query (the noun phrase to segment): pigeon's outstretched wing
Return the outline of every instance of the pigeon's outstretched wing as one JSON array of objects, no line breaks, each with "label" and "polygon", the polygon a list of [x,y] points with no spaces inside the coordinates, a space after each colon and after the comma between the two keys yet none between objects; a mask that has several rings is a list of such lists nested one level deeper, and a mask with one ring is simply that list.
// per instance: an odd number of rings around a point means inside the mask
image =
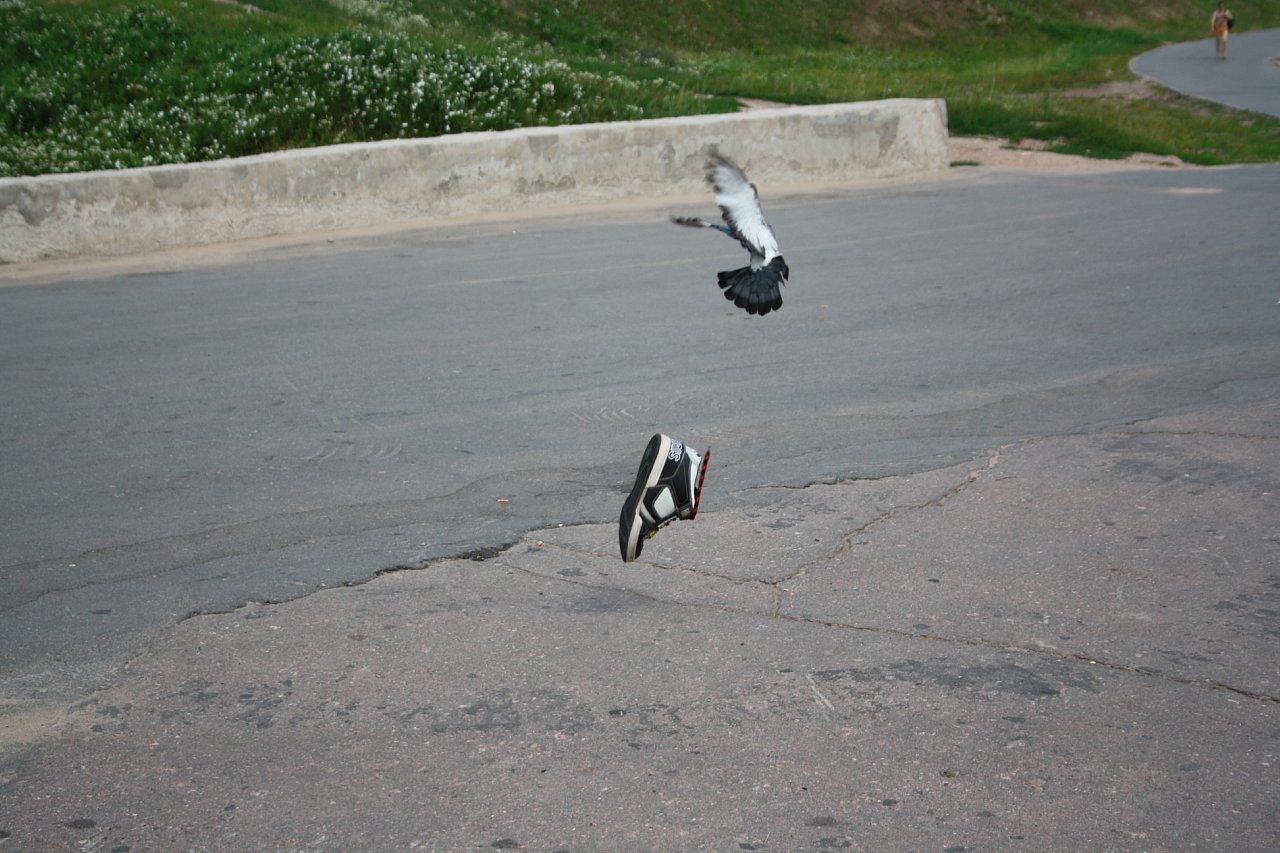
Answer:
[{"label": "pigeon's outstretched wing", "polygon": [[782,303],[780,288],[787,283],[789,269],[779,250],[776,235],[764,217],[756,188],[736,165],[717,153],[712,153],[708,164],[707,180],[714,187],[725,224],[709,222],[697,217],[672,217],[673,222],[688,227],[714,228],[734,238],[750,253],[750,263],[747,267],[718,273],[719,284],[728,299],[751,314],[766,314],[781,307]]}]

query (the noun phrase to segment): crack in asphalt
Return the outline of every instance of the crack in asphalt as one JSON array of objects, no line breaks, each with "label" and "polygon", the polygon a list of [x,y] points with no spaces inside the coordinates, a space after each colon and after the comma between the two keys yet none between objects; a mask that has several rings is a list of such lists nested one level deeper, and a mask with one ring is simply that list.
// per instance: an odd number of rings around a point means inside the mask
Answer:
[{"label": "crack in asphalt", "polygon": [[[337,506],[286,512],[225,524],[208,529],[86,550],[77,553],[0,566],[0,570],[14,577],[45,578],[67,570],[69,564],[79,565],[74,578],[56,578],[51,586],[40,589],[11,588],[0,613],[36,602],[50,595],[197,568],[223,559],[273,553],[315,540],[406,526],[427,515],[422,507],[458,501],[466,495],[509,487],[510,474],[467,483],[447,493],[416,498],[402,498],[351,506]],[[1275,440],[1278,436],[1195,430],[1142,430],[1133,428],[1172,414],[1162,409],[1148,416],[1110,424],[1094,423],[1097,433],[1120,437],[1173,436]],[[804,489],[816,485],[833,485],[911,475],[921,471],[897,471],[879,476],[818,479],[804,485],[766,484],[743,487],[742,492],[767,489]],[[1005,446],[1092,432],[1088,429],[1069,429],[1016,439]],[[82,579],[89,564],[107,561],[121,566],[89,580]],[[926,417],[973,415],[991,407],[990,403],[972,408],[931,414]],[[391,570],[424,567],[437,560],[451,559],[454,555],[437,554],[415,566],[395,565]],[[1085,383],[1082,388],[1117,382],[1135,370]],[[348,585],[366,582],[382,572],[371,569],[365,576],[341,583]],[[971,434],[976,442],[991,435],[976,432]],[[855,537],[866,530],[849,533],[844,548]],[[319,583],[302,595],[328,588]],[[235,544],[250,534],[257,542]],[[889,519],[873,519],[867,530]],[[192,612],[224,612],[222,608]],[[911,507],[899,507],[894,512],[907,512]],[[784,601],[779,591],[778,606]],[[801,567],[802,574],[812,566]]]},{"label": "crack in asphalt", "polygon": [[[923,501],[895,506],[843,535],[837,545],[827,554],[807,561],[785,577],[774,581],[739,577],[682,566],[654,564],[661,571],[682,572],[738,584],[750,584],[768,587],[774,593],[774,602],[767,612],[729,605],[687,601],[611,584],[548,576],[502,559],[502,552],[495,556],[494,562],[508,569],[538,578],[589,588],[625,592],[659,604],[758,617],[841,630],[863,632],[879,636],[1034,656],[1040,658],[1100,667],[1113,672],[1136,675],[1174,684],[1215,690],[1259,702],[1280,704],[1280,696],[1250,690],[1217,680],[1172,674],[1074,652],[1066,652],[979,638],[952,637],[880,626],[854,624],[783,612],[785,585],[805,576],[814,568],[833,561],[847,553],[856,539],[893,518],[938,506],[956,497],[998,468],[1004,452],[1015,444],[1006,444],[988,451],[984,463],[968,471],[964,478],[941,493]],[[550,543],[545,544],[565,552],[595,558],[603,556],[598,552],[587,552]],[[1020,444],[1043,441],[1042,436]],[[1135,435],[1157,434],[1152,432],[1140,432]]]},{"label": "crack in asphalt", "polygon": [[[858,632],[899,639],[1027,655],[1049,660],[1098,666],[1110,671],[1141,676],[1173,684],[1210,689],[1265,703],[1280,704],[1280,696],[1257,692],[1212,679],[1181,676],[1074,652],[1066,652],[977,638],[952,637],[872,625],[862,625],[794,614],[768,612],[730,605],[687,601],[616,585],[549,576],[503,560],[499,557],[493,561],[507,569],[536,578],[597,590],[625,592],[656,604],[777,620],[832,629]],[[737,578],[685,569],[693,573],[740,583],[771,584],[765,581]],[[571,553],[596,557],[600,555],[566,548],[560,548]]]},{"label": "crack in asphalt", "polygon": [[[411,564],[402,564],[371,572],[367,577],[343,581],[341,587],[359,587],[385,574],[428,570],[443,563],[464,560],[490,562],[535,577],[585,587],[626,592],[663,605],[707,609],[903,639],[1022,654],[1101,667],[1111,671],[1138,675],[1176,684],[1212,689],[1258,701],[1280,704],[1280,697],[1241,688],[1212,679],[1181,676],[1082,654],[969,637],[952,637],[885,627],[841,622],[785,612],[791,584],[848,554],[856,541],[892,519],[941,505],[957,497],[978,482],[998,471],[1005,450],[1064,436],[1048,434],[1001,445],[972,460],[979,463],[940,493],[916,502],[892,506],[875,517],[844,533],[828,552],[803,562],[784,577],[772,580],[730,575],[681,565],[652,564],[658,571],[679,572],[734,584],[767,587],[773,600],[766,612],[731,605],[691,602],[615,585],[548,576],[503,560],[503,555],[520,542],[529,531],[516,540]],[[1126,437],[1160,436],[1221,438],[1271,441],[1279,436],[1204,430],[1145,430],[1133,428],[1155,418],[1145,418],[1101,430],[1096,434]],[[827,478],[800,485],[747,486],[740,491],[767,489],[803,490],[819,486],[836,486],[909,477],[922,471],[853,478]],[[599,550],[585,551],[552,543],[544,543],[563,552],[600,559],[604,556]],[[200,615],[229,614],[250,601],[222,609],[193,611],[179,621]],[[437,500],[456,497],[456,493],[419,500]],[[323,586],[291,599],[302,598],[327,588]],[[272,605],[281,602],[257,601],[251,603]]]},{"label": "crack in asphalt", "polygon": [[1177,437],[1195,437],[1237,439],[1255,441],[1271,441],[1280,440],[1280,435],[1258,435],[1246,433],[1211,431],[1207,430],[1117,430],[1104,430],[1104,434],[1109,436],[1128,437],[1134,438],[1150,436]]},{"label": "crack in asphalt", "polygon": [[[471,481],[448,492],[413,498],[399,498],[275,513],[200,530],[99,547],[56,557],[0,565],[5,577],[53,579],[44,588],[9,588],[0,614],[31,605],[53,595],[171,574],[234,558],[272,554],[317,541],[398,528],[445,522],[453,517],[488,504],[490,497],[509,487],[512,475],[492,476]],[[427,509],[434,506],[456,506],[465,507],[433,519]],[[368,582],[380,572],[371,569],[353,583]],[[547,477],[545,470],[519,471],[525,477]],[[100,565],[107,569],[92,577],[86,577],[90,567]],[[449,559],[460,555],[444,555],[423,561],[422,567],[438,559]],[[305,595],[327,587],[318,582]],[[191,612],[225,612],[221,609],[197,610]],[[547,523],[547,518],[536,518],[535,523]]]},{"label": "crack in asphalt", "polygon": [[995,469],[998,465],[1005,446],[988,451],[986,465],[969,471],[964,479],[937,496],[920,502],[892,507],[877,517],[843,535],[839,543],[828,554],[802,563],[791,574],[776,581],[765,582],[774,589],[775,598],[772,616],[780,616],[787,592],[785,584],[807,576],[811,569],[833,561],[848,553],[855,539],[868,533],[876,527],[901,515],[937,506],[955,497],[976,482],[982,475]]}]

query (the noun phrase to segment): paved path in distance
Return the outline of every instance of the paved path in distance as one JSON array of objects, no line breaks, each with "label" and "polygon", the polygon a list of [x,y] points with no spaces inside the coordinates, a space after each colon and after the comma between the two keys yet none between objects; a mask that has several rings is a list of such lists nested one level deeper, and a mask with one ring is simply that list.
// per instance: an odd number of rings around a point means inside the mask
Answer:
[{"label": "paved path in distance", "polygon": [[1280,116],[1280,68],[1272,60],[1280,56],[1280,28],[1229,36],[1228,59],[1217,61],[1212,38],[1158,48],[1134,58],[1129,65],[1132,71],[1180,93],[1242,109]]}]

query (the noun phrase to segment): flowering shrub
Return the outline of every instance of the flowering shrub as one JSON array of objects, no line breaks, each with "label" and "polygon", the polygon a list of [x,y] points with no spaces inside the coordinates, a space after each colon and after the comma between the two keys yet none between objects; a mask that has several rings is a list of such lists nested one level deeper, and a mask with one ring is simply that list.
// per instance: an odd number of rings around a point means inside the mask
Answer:
[{"label": "flowering shrub", "polygon": [[[699,111],[697,103],[666,80],[635,82],[622,77],[577,71],[556,60],[522,58],[502,46],[484,54],[439,46],[398,26],[389,32],[357,28],[322,36],[297,36],[197,42],[172,15],[152,8],[60,15],[23,0],[0,1],[0,177],[199,161],[304,146],[539,125],[580,123]],[[385,15],[398,11],[396,2],[357,1]]]}]

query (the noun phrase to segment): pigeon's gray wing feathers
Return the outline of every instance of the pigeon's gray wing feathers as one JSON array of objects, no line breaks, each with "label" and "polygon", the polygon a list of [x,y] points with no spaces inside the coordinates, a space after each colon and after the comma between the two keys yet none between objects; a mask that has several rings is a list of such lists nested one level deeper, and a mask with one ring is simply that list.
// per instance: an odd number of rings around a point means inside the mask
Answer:
[{"label": "pigeon's gray wing feathers", "polygon": [[673,223],[687,227],[702,228],[711,228],[719,231],[737,239],[737,236],[732,232],[730,228],[723,224],[710,222],[699,217],[684,217],[670,216]]},{"label": "pigeon's gray wing feathers", "polygon": [[716,229],[736,239],[750,254],[749,264],[741,268],[718,273],[718,282],[726,298],[752,315],[764,315],[776,310],[782,306],[781,288],[787,284],[789,269],[779,250],[776,236],[764,217],[756,189],[737,166],[717,153],[712,153],[708,163],[707,180],[715,189],[717,203],[721,210],[724,224],[710,222],[699,217],[670,217],[674,223],[688,227]]},{"label": "pigeon's gray wing feathers", "polygon": [[716,200],[725,221],[733,234],[752,254],[752,267],[767,265],[779,252],[777,238],[764,216],[756,188],[736,165],[719,154],[712,153],[708,167],[708,182],[712,184],[716,193]]}]

